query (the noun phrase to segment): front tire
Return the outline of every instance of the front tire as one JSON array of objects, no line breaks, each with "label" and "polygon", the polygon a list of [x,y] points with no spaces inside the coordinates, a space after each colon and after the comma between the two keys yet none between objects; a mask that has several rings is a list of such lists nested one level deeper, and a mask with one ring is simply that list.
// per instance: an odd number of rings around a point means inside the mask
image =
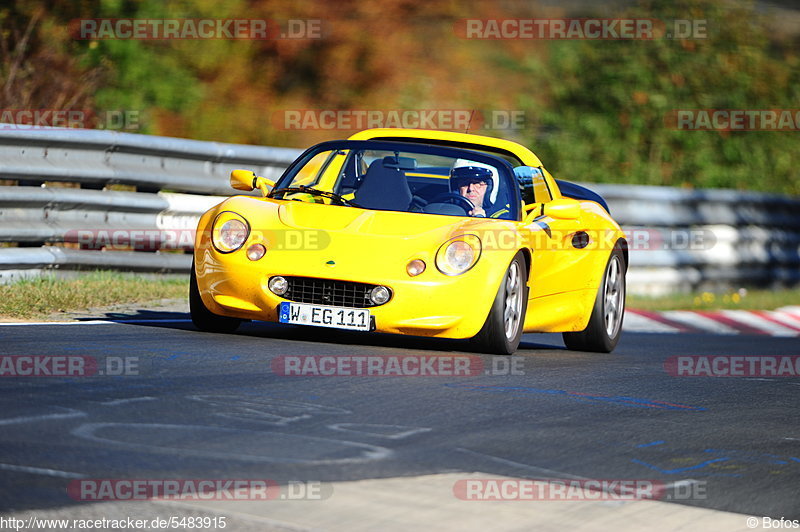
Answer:
[{"label": "front tire", "polygon": [[518,349],[523,329],[528,296],[527,283],[528,277],[524,259],[520,251],[511,262],[501,283],[487,319],[479,333],[473,339],[478,349],[483,352],[500,355],[511,355]]},{"label": "front tire", "polygon": [[213,313],[204,305],[200,295],[196,277],[194,261],[192,263],[190,281],[189,299],[191,318],[195,326],[200,330],[205,332],[226,333],[232,333],[241,325],[242,319],[220,316]]},{"label": "front tire", "polygon": [[587,327],[581,332],[563,332],[563,339],[567,348],[571,350],[610,353],[616,346],[621,335],[625,306],[626,285],[625,280],[626,265],[623,253],[619,246],[615,246],[609,258],[604,274]]}]

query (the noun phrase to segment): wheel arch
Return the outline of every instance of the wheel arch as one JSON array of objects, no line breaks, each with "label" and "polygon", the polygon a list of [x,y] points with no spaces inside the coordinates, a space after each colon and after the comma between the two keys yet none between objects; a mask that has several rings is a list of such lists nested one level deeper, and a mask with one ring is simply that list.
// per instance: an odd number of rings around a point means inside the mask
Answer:
[{"label": "wheel arch", "polygon": [[629,255],[628,242],[624,237],[619,238],[615,244],[615,247],[619,246],[623,254],[625,264],[625,268],[626,274],[628,269],[629,261]]},{"label": "wheel arch", "polygon": [[528,281],[530,281],[531,276],[532,258],[532,252],[530,248],[524,247],[517,251],[522,252],[523,258],[524,258]]}]

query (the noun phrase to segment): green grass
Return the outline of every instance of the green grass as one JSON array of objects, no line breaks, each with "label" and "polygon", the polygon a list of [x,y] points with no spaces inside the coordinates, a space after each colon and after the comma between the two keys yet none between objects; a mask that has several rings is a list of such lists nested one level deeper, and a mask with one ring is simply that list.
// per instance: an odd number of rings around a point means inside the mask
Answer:
[{"label": "green grass", "polygon": [[[186,299],[188,294],[188,279],[157,279],[134,276],[105,271],[99,271],[74,279],[58,279],[51,277],[21,281],[6,285],[0,285],[0,319],[41,319],[60,312],[77,311],[119,304],[143,303],[161,299]],[[735,292],[721,293],[704,292],[700,293],[678,294],[662,297],[651,297],[628,295],[627,306],[633,309],[658,311],[663,310],[703,310],[736,309],[763,310],[789,305],[800,305],[800,288],[783,290],[740,290]]]},{"label": "green grass", "polygon": [[627,308],[656,311],[667,310],[715,310],[726,309],[769,310],[790,305],[800,305],[800,288],[780,290],[750,290],[742,289],[733,292],[721,293],[705,292],[699,293],[676,294],[662,297],[652,297],[628,295],[627,300]]},{"label": "green grass", "polygon": [[100,307],[125,303],[139,303],[162,299],[188,298],[188,279],[168,279],[158,280],[106,271],[99,271],[74,279],[59,279],[51,277],[20,281],[6,285],[0,285],[0,319],[22,319],[41,318],[58,312],[87,310],[92,307]]}]

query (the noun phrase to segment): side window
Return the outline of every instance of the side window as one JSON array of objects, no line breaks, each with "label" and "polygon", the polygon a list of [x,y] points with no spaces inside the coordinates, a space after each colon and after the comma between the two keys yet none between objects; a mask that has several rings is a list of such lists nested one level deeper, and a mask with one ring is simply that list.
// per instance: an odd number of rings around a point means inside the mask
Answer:
[{"label": "side window", "polygon": [[316,187],[327,191],[332,190],[343,171],[343,166],[347,159],[348,150],[338,150],[327,160],[320,172],[317,180]]},{"label": "side window", "polygon": [[533,185],[535,200],[538,203],[545,203],[552,200],[552,196],[546,182],[546,179],[541,168],[534,168]]},{"label": "side window", "polygon": [[545,203],[552,200],[552,196],[548,187],[543,171],[540,167],[520,166],[514,168],[514,173],[522,189],[523,202],[526,204],[535,203]]},{"label": "side window", "polygon": [[317,154],[300,169],[294,177],[290,186],[296,187],[301,185],[312,186],[316,184],[320,176],[320,170],[322,170],[325,163],[331,155],[332,151],[324,151]]}]

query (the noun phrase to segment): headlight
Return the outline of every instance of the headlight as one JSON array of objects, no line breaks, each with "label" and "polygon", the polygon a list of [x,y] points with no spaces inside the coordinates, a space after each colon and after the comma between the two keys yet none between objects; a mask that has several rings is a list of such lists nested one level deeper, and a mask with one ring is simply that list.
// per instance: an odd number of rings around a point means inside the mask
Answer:
[{"label": "headlight", "polygon": [[283,296],[287,292],[289,287],[288,282],[284,277],[280,276],[275,276],[270,279],[268,283],[269,289],[275,294],[279,296]]},{"label": "headlight", "polygon": [[391,292],[387,287],[379,285],[373,288],[370,292],[369,296],[371,301],[376,305],[381,305],[385,303],[389,300],[391,296]]},{"label": "headlight", "polygon": [[436,256],[436,265],[440,272],[446,275],[459,275],[467,271],[473,267],[480,257],[481,251],[481,241],[476,235],[461,235],[446,242],[439,249]]},{"label": "headlight", "polygon": [[212,233],[212,241],[216,249],[222,253],[230,253],[237,250],[243,246],[249,235],[250,230],[249,226],[244,218],[237,214],[229,211],[226,211],[219,214],[215,220]]}]

